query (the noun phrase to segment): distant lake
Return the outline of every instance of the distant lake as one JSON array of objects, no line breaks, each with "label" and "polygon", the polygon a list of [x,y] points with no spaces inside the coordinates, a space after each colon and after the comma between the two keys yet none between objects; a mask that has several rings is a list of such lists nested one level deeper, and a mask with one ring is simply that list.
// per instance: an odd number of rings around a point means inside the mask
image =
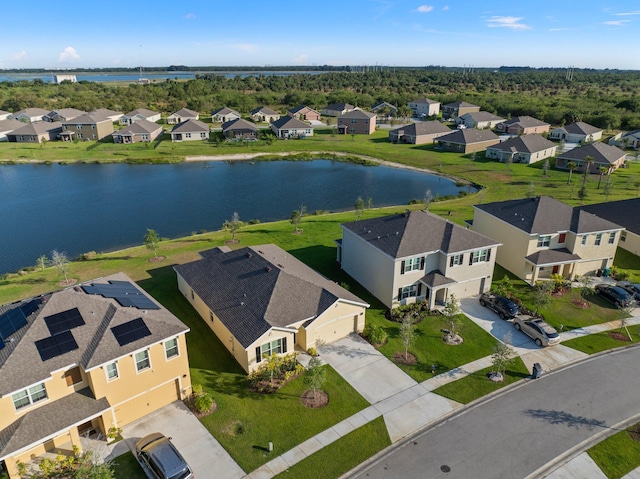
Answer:
[{"label": "distant lake", "polygon": [[0,274],[35,264],[40,254],[50,256],[53,249],[66,252],[70,259],[89,251],[105,252],[141,244],[147,228],[155,229],[162,237],[177,238],[201,230],[218,230],[236,210],[242,220],[258,219],[263,222],[289,218],[292,210],[304,203],[309,213],[319,210],[336,211],[353,210],[356,197],[372,198],[374,206],[406,204],[412,199],[422,199],[427,189],[435,196],[457,195],[468,187],[459,187],[447,178],[416,171],[381,166],[371,167],[328,160],[309,161],[221,162],[190,162],[167,165],[87,164],[65,165],[0,165]]},{"label": "distant lake", "polygon": [[[168,79],[186,80],[195,78],[196,75],[204,75],[213,74],[223,76],[226,78],[233,78],[237,76],[244,78],[250,76],[288,76],[296,74],[313,74],[311,75],[326,73],[325,71],[275,71],[253,72],[244,71],[238,72],[228,72],[230,71],[218,72],[213,71],[205,72],[143,72],[141,76],[153,82],[163,82]],[[102,73],[75,73],[77,81],[108,82],[137,82],[140,77],[140,73],[133,73],[106,72]],[[59,71],[45,74],[0,73],[0,82],[26,80],[31,81],[39,79],[46,83],[50,83],[54,82],[54,74],[62,74],[65,72]]]}]

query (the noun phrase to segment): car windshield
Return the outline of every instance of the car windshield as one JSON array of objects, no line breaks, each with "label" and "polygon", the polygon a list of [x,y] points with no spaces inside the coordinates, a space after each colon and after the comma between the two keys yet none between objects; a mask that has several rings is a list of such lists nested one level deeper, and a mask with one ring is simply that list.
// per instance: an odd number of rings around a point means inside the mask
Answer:
[{"label": "car windshield", "polygon": [[185,467],[184,469],[176,474],[172,475],[170,479],[184,479],[188,478],[191,473],[189,467]]},{"label": "car windshield", "polygon": [[549,338],[555,338],[559,337],[559,335],[555,329],[551,326],[549,324],[543,323],[539,323],[539,326],[541,326],[545,333]]}]

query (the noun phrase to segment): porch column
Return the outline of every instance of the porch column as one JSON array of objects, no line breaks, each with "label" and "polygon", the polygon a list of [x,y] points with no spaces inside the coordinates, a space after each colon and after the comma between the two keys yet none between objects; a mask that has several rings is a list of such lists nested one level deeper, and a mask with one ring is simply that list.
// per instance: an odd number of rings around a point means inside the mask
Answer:
[{"label": "porch column", "polygon": [[19,476],[18,469],[17,460],[13,457],[9,457],[4,460],[4,462],[8,473],[8,477],[11,479],[20,479],[20,474]]},{"label": "porch column", "polygon": [[82,446],[80,440],[80,438],[77,427],[73,427],[69,429],[69,434],[72,446],[73,446],[77,447],[79,452],[82,452]]},{"label": "porch column", "polygon": [[539,268],[535,265],[533,267],[533,271],[531,284],[534,285],[538,279],[539,272]]}]

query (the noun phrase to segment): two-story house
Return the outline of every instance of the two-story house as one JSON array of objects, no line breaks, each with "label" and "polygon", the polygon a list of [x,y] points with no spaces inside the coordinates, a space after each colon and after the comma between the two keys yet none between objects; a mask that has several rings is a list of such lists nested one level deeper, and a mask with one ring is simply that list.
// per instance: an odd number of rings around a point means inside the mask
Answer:
[{"label": "two-story house", "polygon": [[442,117],[446,119],[454,119],[467,113],[480,112],[480,106],[474,105],[464,101],[458,101],[453,103],[447,104],[442,106]]},{"label": "two-story house", "polygon": [[440,113],[440,102],[426,98],[419,98],[414,100],[407,103],[407,105],[412,111],[413,116],[418,118],[421,117],[429,117],[437,115]]},{"label": "two-story house", "polygon": [[549,124],[530,116],[521,116],[519,117],[514,117],[496,125],[496,131],[505,133],[511,135],[516,135],[541,134],[546,132],[548,133],[550,128]]},{"label": "two-story house", "polygon": [[361,332],[365,322],[365,310],[369,305],[353,294],[313,270],[287,252],[272,243],[233,250],[223,247],[201,252],[202,259],[174,267],[178,280],[178,288],[245,371],[250,372],[258,368],[265,357],[275,353],[281,355],[318,346],[320,342],[329,343],[353,333]]},{"label": "two-story house", "polygon": [[503,245],[498,251],[496,262],[520,278],[533,285],[538,280],[547,279],[554,273],[571,280],[586,274],[591,274],[612,265],[622,230],[621,226],[583,210],[571,206],[547,196],[520,199],[474,205],[473,230],[479,233],[490,235]]},{"label": "two-story house", "polygon": [[187,327],[122,273],[118,273],[73,287],[5,305],[0,307],[0,461],[4,462],[10,478],[18,478],[18,462],[27,463],[47,452],[71,451],[74,446],[82,450],[84,437],[98,439],[106,436],[111,428],[119,428],[176,400],[184,399],[192,390],[185,338]]},{"label": "two-story house", "polygon": [[373,113],[364,111],[359,109],[355,109],[344,114],[338,117],[338,132],[342,134],[364,134],[369,135],[375,131],[376,123],[376,115]]},{"label": "two-story house", "polygon": [[431,309],[438,304],[444,304],[453,292],[457,298],[470,297],[489,290],[491,284],[496,254],[499,242],[426,211],[411,211],[405,213],[342,224],[342,239],[337,241],[338,249],[337,258],[343,270],[351,276],[389,308],[418,301],[426,301]]},{"label": "two-story house", "polygon": [[62,131],[60,135],[62,140],[69,141],[76,139],[81,141],[100,140],[112,134],[114,131],[113,123],[109,118],[85,114],[62,122]]}]

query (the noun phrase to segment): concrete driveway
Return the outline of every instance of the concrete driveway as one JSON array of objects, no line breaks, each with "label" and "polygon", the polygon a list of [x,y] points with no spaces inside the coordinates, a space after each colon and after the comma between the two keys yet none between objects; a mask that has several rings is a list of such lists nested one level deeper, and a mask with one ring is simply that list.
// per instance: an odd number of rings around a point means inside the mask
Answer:
[{"label": "concrete driveway", "polygon": [[135,444],[137,440],[153,432],[160,432],[169,437],[191,467],[196,478],[214,477],[224,479],[238,479],[244,477],[245,473],[199,421],[189,410],[182,401],[176,401],[124,427],[122,435],[130,449],[135,452]]}]

